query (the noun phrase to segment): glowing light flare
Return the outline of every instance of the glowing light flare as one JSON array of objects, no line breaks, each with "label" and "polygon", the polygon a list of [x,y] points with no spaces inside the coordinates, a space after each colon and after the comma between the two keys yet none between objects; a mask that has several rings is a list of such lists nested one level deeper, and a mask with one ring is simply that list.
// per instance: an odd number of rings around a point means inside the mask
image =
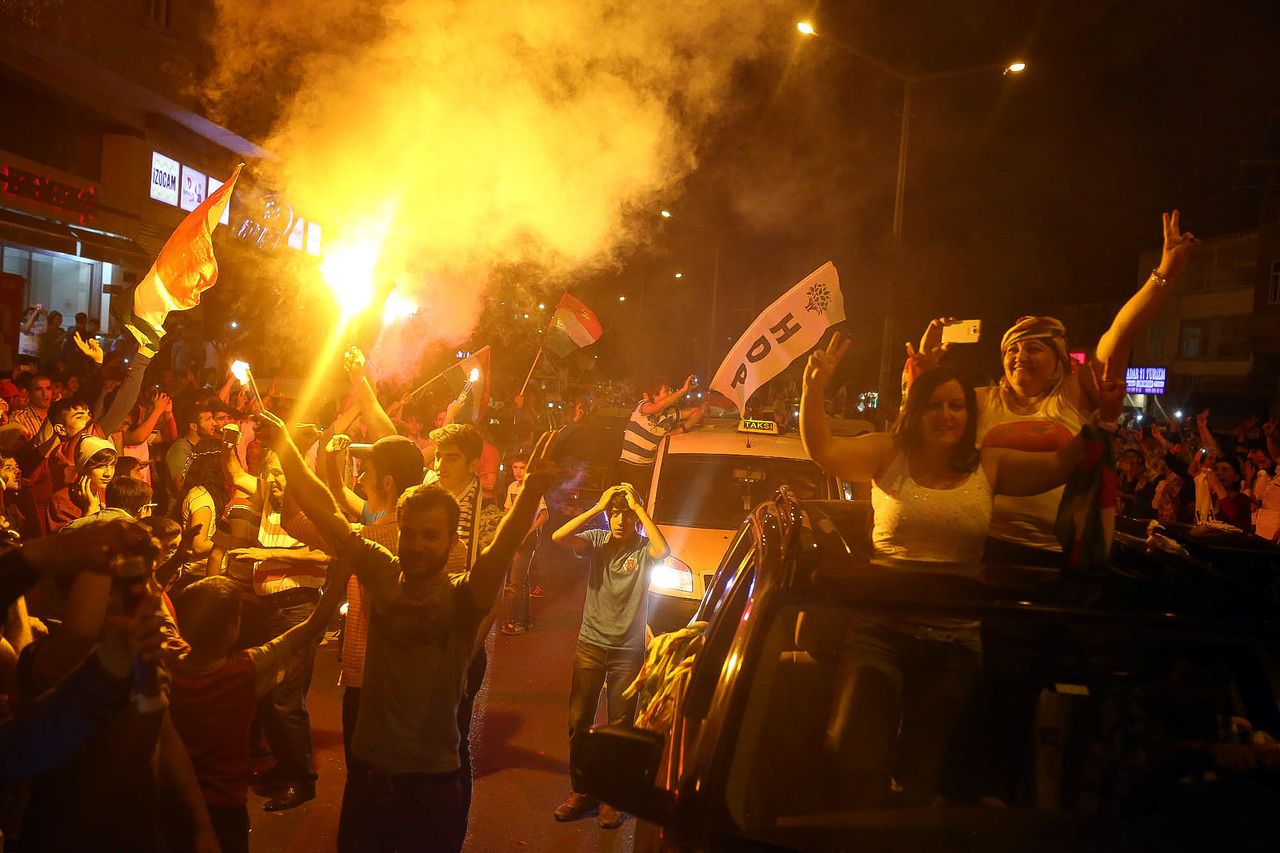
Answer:
[{"label": "glowing light flare", "polygon": [[1004,70],[1004,75],[1015,74],[1019,74],[1026,70],[1027,64],[1021,60],[1010,63]]},{"label": "glowing light flare", "polygon": [[419,305],[400,290],[396,289],[388,295],[383,307],[382,317],[384,325],[390,325],[398,321],[410,318],[419,312]]},{"label": "glowing light flare", "polygon": [[816,35],[816,30],[811,22],[806,20],[806,21],[797,22],[796,29],[802,34],[806,36],[812,36]]},{"label": "glowing light flare", "polygon": [[369,306],[375,295],[375,270],[388,229],[388,222],[375,226],[353,236],[332,243],[326,250],[320,268],[323,279],[332,292],[340,310],[342,321],[344,325]]},{"label": "glowing light flare", "polygon": [[477,367],[473,367],[469,373],[469,382],[474,383],[480,379],[481,373],[480,369]]},{"label": "glowing light flare", "polygon": [[672,214],[669,210],[664,209],[660,211],[661,218],[671,218]]},{"label": "glowing light flare", "polygon": [[230,371],[237,381],[242,385],[248,385],[249,379],[250,367],[248,363],[242,360],[235,360],[231,366]]}]

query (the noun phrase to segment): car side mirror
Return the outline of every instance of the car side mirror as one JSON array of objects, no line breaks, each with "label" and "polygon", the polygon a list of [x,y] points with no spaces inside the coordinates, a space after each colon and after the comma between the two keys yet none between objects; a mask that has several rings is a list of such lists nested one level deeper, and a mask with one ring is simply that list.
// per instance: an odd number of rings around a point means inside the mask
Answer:
[{"label": "car side mirror", "polygon": [[664,735],[649,730],[618,725],[593,728],[582,734],[580,744],[575,750],[575,761],[572,770],[573,787],[607,804],[645,820],[659,824],[665,823],[674,811],[674,798],[670,791],[655,786],[664,748]]}]

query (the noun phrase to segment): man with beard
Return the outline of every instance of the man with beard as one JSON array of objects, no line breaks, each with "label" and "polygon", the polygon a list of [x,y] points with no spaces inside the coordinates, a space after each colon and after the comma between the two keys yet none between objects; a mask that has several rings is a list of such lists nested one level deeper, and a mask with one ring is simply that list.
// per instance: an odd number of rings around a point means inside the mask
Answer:
[{"label": "man with beard", "polygon": [[363,685],[339,827],[338,850],[397,850],[460,851],[467,830],[460,769],[457,717],[464,677],[486,621],[490,618],[512,556],[531,523],[541,497],[554,480],[547,458],[553,435],[543,435],[531,455],[526,485],[511,512],[503,519],[492,544],[479,553],[467,572],[452,576],[446,571],[449,555],[458,540],[459,512],[457,501],[444,489],[430,484],[407,489],[396,506],[400,529],[399,557],[354,533],[331,495],[308,469],[277,417],[265,415],[279,437],[280,455],[301,508],[333,545],[337,559],[351,565],[369,596],[371,608]]}]

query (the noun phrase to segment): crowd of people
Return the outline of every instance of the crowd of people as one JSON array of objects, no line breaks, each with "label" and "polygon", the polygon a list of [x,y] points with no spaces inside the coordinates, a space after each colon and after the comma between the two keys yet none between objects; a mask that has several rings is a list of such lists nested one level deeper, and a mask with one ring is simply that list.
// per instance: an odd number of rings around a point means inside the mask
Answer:
[{"label": "crowd of people", "polygon": [[[317,777],[307,700],[318,646],[326,631],[339,624],[345,784],[338,843],[342,850],[458,850],[465,835],[471,792],[470,726],[487,663],[484,638],[495,625],[514,637],[531,631],[537,549],[551,540],[546,495],[559,476],[551,448],[569,446],[593,409],[589,393],[571,398],[554,442],[536,389],[515,398],[494,430],[469,386],[452,401],[421,400],[389,384],[375,391],[363,353],[353,346],[342,359],[350,388],[322,409],[324,425],[294,423],[303,415],[274,385],[261,394],[236,379],[221,349],[179,331],[156,353],[127,335],[105,341],[81,317],[64,333],[57,313],[32,309],[22,331],[34,338],[0,388],[0,476],[4,497],[0,525],[9,541],[0,572],[8,618],[0,645],[5,744],[23,744],[0,757],[0,826],[11,849],[249,849],[249,787],[266,794],[265,811],[289,810],[314,798]],[[635,702],[621,699],[644,655],[648,568],[666,552],[640,497],[658,438],[674,428],[693,428],[705,407],[681,411],[689,387],[674,391],[658,380],[635,409],[649,445],[625,457],[641,485],[606,488],[600,501],[554,534],[555,541],[582,555],[588,590],[579,649],[565,679],[572,682],[569,737],[576,743],[603,691],[613,721],[629,721]],[[554,814],[561,821],[598,810],[601,827],[621,825],[618,812],[575,792]]]},{"label": "crowd of people", "polygon": [[[530,633],[539,547],[553,542],[581,560],[586,592],[575,654],[566,670],[571,766],[603,693],[611,723],[630,722],[636,701],[624,695],[644,663],[648,574],[670,551],[645,505],[657,447],[666,434],[698,428],[708,411],[692,376],[676,387],[656,378],[643,386],[623,432],[616,470],[594,503],[556,505],[566,520],[552,532],[547,497],[562,479],[565,450],[586,428],[592,397],[571,398],[561,430],[546,431],[540,402],[517,395],[493,432],[469,384],[455,400],[433,404],[372,382],[363,352],[352,346],[342,358],[349,387],[328,405],[319,425],[303,422],[296,400],[241,384],[217,349],[180,334],[157,353],[127,336],[105,348],[82,318],[59,338],[60,318],[34,313],[23,330],[37,339],[11,377],[0,381],[0,478],[7,549],[0,557],[0,590],[7,616],[0,644],[0,692],[7,702],[0,730],[0,827],[14,850],[149,849],[248,850],[250,785],[267,793],[266,811],[288,810],[314,798],[317,776],[307,701],[318,645],[344,602],[341,636],[342,729],[346,774],[337,845],[342,850],[460,850],[471,800],[470,721],[488,663],[484,639],[495,625],[511,637]],[[812,355],[803,376],[798,428],[811,459],[843,480],[871,484],[876,552],[903,563],[1061,563],[1064,545],[1055,529],[1067,481],[1093,459],[1102,434],[1113,445],[1118,508],[1102,499],[1091,508],[1162,520],[1229,524],[1274,541],[1280,522],[1275,422],[1246,421],[1229,441],[1210,430],[1209,413],[1166,427],[1121,424],[1124,368],[1132,339],[1153,316],[1195,242],[1166,218],[1164,256],[1140,291],[1122,308],[1085,368],[1069,359],[1065,327],[1049,316],[1024,317],[1001,340],[1002,380],[977,390],[944,364],[943,318],[933,322],[907,360],[904,409],[892,430],[850,438],[832,436],[827,412],[853,404],[826,391],[848,346],[839,337]],[[938,757],[958,731],[956,710],[971,699],[983,661],[979,624],[904,614],[851,627],[845,665],[853,681],[867,668],[884,671],[919,714],[885,718],[884,761],[869,774],[862,795],[882,797],[892,777],[910,802],[926,803],[946,787]],[[574,789],[553,812],[563,822],[595,812],[602,828],[621,825],[618,810]],[[793,404],[786,398],[773,413],[790,422]]]}]

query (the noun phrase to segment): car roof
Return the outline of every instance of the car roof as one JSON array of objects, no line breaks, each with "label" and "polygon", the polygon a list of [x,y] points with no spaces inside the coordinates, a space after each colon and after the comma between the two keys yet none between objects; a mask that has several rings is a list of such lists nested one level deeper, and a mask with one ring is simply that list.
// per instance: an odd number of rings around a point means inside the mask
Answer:
[{"label": "car roof", "polygon": [[698,454],[805,460],[809,459],[797,433],[774,435],[751,433],[741,433],[737,431],[738,421],[716,421],[687,432],[669,435],[666,454]]}]

